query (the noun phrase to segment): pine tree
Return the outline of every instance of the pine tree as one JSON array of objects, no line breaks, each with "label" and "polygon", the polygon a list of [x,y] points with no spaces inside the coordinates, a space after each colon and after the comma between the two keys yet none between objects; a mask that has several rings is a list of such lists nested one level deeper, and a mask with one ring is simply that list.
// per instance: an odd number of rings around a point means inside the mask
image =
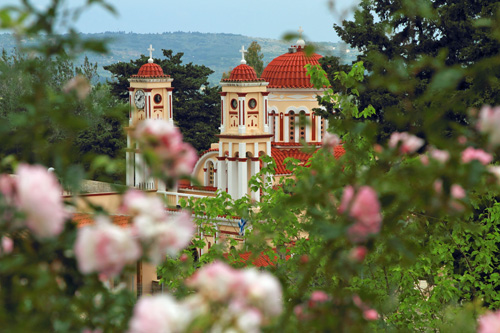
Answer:
[{"label": "pine tree", "polygon": [[253,41],[250,45],[247,50],[247,53],[245,57],[246,60],[248,65],[254,68],[258,77],[260,77],[262,73],[264,68],[263,61],[264,56],[261,52],[261,46],[255,41]]}]

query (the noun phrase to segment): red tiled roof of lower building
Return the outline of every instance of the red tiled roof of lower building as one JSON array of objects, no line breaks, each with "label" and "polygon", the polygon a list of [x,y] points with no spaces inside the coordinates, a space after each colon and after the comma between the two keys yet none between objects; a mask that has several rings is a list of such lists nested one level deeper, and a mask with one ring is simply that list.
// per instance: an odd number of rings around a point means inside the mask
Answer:
[{"label": "red tiled roof of lower building", "polygon": [[[314,153],[307,153],[302,150],[303,149],[297,148],[286,149],[271,147],[272,156],[276,163],[276,175],[291,174],[291,171],[287,169],[284,164],[284,160],[289,157],[299,160],[302,165],[305,165]],[[340,145],[334,148],[334,158],[338,159],[345,154],[345,149]]]},{"label": "red tiled roof of lower building", "polygon": [[217,191],[218,188],[217,187],[209,186],[202,186],[184,185],[180,185],[179,183],[178,188],[181,189],[197,190],[204,191],[208,191],[213,192]]},{"label": "red tiled roof of lower building", "polygon": [[[257,258],[252,261],[252,265],[259,267],[275,266],[275,264],[278,259],[278,255],[276,254],[271,257],[267,254],[261,253]],[[245,263],[249,262],[250,258],[252,257],[252,253],[251,252],[247,252],[243,253],[238,253],[239,259],[235,258],[233,262],[238,262]],[[233,259],[231,254],[225,252],[224,257],[227,259]],[[284,260],[289,260],[291,257],[291,255],[286,255]],[[273,250],[276,252],[276,249]]]},{"label": "red tiled roof of lower building", "polygon": [[[77,224],[78,227],[82,227],[84,226],[91,225],[95,224],[94,215],[86,213],[74,213],[72,219],[73,222]],[[109,215],[110,219],[111,219],[113,224],[121,226],[121,227],[125,227],[131,223],[131,216],[123,215]]]}]

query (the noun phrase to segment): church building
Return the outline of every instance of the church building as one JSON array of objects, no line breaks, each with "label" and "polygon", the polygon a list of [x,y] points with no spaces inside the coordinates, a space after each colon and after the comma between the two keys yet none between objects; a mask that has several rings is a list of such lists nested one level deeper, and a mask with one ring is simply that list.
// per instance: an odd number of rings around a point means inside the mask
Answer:
[{"label": "church building", "polygon": [[[181,183],[174,189],[166,189],[164,185],[148,177],[141,155],[128,136],[127,166],[127,185],[146,190],[156,190],[166,196],[169,205],[176,207],[180,198],[214,196],[217,190],[227,191],[233,199],[243,198],[246,194],[256,201],[260,200],[260,193],[250,191],[247,181],[261,170],[260,156],[267,155],[276,161],[276,177],[290,176],[290,172],[284,167],[283,162],[287,157],[292,157],[305,163],[312,155],[302,151],[303,142],[312,147],[319,148],[325,131],[328,127],[328,120],[316,115],[313,109],[320,107],[315,96],[323,95],[323,90],[314,89],[304,67],[306,64],[317,65],[321,55],[314,53],[306,56],[304,40],[299,39],[295,45],[290,47],[288,52],[277,57],[268,64],[259,79],[253,68],[246,64],[244,57],[245,49],[241,48],[242,58],[241,63],[231,71],[230,77],[221,81],[221,118],[219,140],[206,151],[201,154],[191,175],[203,186]],[[172,93],[176,83],[152,60],[151,46],[149,62],[141,67],[138,73],[130,78],[130,126],[143,119],[156,119],[164,121],[175,121],[172,102]],[[339,146],[335,154],[343,155],[343,148]],[[301,116],[305,121],[299,121]]]}]

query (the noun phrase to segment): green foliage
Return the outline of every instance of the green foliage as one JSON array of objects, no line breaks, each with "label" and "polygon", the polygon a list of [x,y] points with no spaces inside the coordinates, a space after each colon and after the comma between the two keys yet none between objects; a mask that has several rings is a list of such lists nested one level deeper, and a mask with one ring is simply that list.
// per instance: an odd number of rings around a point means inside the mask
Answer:
[{"label": "green foliage", "polygon": [[264,56],[261,51],[261,47],[257,41],[252,41],[252,42],[248,48],[245,56],[245,60],[246,60],[248,65],[254,68],[255,72],[256,70],[257,77],[260,77],[264,69],[263,60]]},{"label": "green foliage", "polygon": [[[194,65],[193,63],[183,64],[181,59],[184,53],[173,54],[172,50],[163,50],[164,59],[155,58],[154,62],[162,67],[163,71],[174,79],[173,84],[174,88],[173,97],[174,118],[177,126],[181,129],[185,142],[191,143],[199,152],[210,148],[210,143],[215,142],[220,122],[220,97],[218,93],[221,88],[208,86],[208,75],[214,72],[204,65]],[[103,67],[113,74],[114,81],[109,83],[113,94],[128,103],[128,90],[129,84],[127,79],[138,73],[141,66],[146,63],[148,58],[144,56],[128,63],[121,62]]]}]

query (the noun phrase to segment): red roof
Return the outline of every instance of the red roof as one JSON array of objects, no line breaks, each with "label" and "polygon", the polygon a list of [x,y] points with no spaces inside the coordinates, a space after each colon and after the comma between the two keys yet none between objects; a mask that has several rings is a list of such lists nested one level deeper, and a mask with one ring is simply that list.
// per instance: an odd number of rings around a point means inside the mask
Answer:
[{"label": "red roof", "polygon": [[[252,260],[252,265],[259,267],[275,266],[275,262],[277,261],[278,257],[277,255],[273,256],[272,258],[267,255],[263,254],[262,252],[253,262]],[[244,263],[248,262],[253,253],[249,252],[246,252],[244,253],[238,253],[239,258],[241,259],[235,259],[234,262],[240,262]],[[224,257],[227,259],[233,256],[225,252]],[[291,257],[291,255],[286,255],[284,260],[289,260]],[[272,249],[275,251],[276,253],[276,249]]]},{"label": "red roof", "polygon": [[[277,175],[290,174],[293,173],[284,166],[284,160],[289,157],[299,160],[301,164],[305,165],[314,153],[307,153],[302,150],[303,149],[297,148],[286,149],[271,147],[272,158],[276,161],[276,166],[275,170]],[[339,145],[334,148],[334,156],[337,160],[346,153],[343,147]]]},{"label": "red roof", "polygon": [[179,183],[178,187],[179,189],[183,189],[196,190],[205,191],[216,192],[218,188],[217,187],[209,186],[200,186],[184,185],[180,185]]},{"label": "red roof", "polygon": [[269,82],[268,88],[313,88],[313,86],[310,82],[310,76],[306,75],[307,70],[303,67],[307,64],[315,65],[320,63],[318,61],[322,56],[315,53],[307,57],[303,49],[299,48],[295,53],[286,53],[276,58],[269,63],[264,70],[261,77]]},{"label": "red roof", "polygon": [[153,63],[147,63],[140,67],[138,74],[136,75],[131,76],[134,77],[169,77],[169,75],[165,75],[163,72],[162,68],[157,64]]},{"label": "red roof", "polygon": [[[95,223],[95,221],[92,214],[84,213],[74,213],[73,216],[72,221],[77,224],[78,227],[82,227],[87,225],[91,225]],[[113,224],[118,225],[122,227],[125,227],[130,224],[131,220],[131,216],[121,215],[112,215],[110,216],[109,216],[113,223]]]},{"label": "red roof", "polygon": [[257,78],[257,75],[254,69],[250,66],[245,64],[241,64],[233,69],[231,72],[230,76],[228,79],[224,79],[221,81],[226,82],[232,82],[236,81],[240,82],[257,81],[265,81],[262,79]]}]

